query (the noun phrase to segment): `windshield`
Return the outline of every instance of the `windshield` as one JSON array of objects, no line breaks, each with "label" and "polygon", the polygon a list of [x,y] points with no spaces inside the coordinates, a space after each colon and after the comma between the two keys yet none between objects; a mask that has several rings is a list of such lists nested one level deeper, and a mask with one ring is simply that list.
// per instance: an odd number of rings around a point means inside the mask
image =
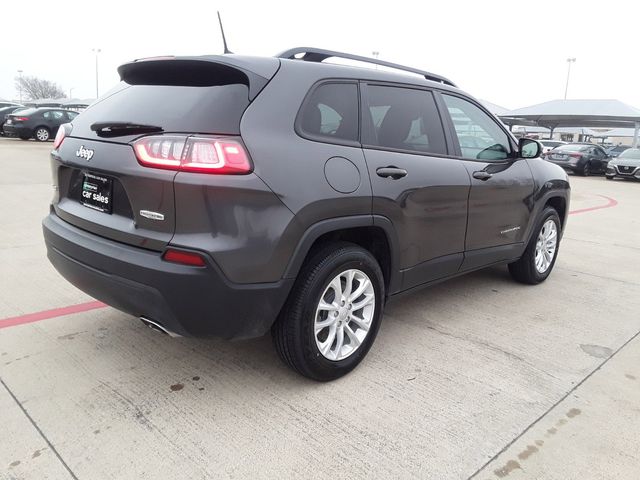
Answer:
[{"label": "windshield", "polygon": [[618,158],[623,159],[640,159],[640,149],[631,149],[631,148],[624,151],[620,154]]},{"label": "windshield", "polygon": [[547,147],[556,147],[562,144],[560,143],[562,142],[554,141],[541,141],[542,144]]}]

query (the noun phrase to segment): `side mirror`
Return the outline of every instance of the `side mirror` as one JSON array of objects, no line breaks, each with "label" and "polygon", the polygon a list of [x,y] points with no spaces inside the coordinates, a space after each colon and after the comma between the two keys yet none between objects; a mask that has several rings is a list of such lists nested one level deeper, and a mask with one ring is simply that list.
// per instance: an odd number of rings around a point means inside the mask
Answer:
[{"label": "side mirror", "polygon": [[521,158],[534,158],[539,157],[543,150],[542,145],[538,141],[526,138],[519,138],[519,145],[518,156]]}]

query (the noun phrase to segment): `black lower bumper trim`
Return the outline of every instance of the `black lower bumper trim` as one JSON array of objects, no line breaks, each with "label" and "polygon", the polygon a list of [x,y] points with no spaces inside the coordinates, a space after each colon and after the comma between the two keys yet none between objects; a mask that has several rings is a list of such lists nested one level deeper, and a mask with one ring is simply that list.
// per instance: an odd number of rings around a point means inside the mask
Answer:
[{"label": "black lower bumper trim", "polygon": [[138,248],[106,239],[74,227],[52,213],[43,220],[43,229],[48,257],[60,274],[85,293],[117,309],[135,316],[148,318],[177,334],[187,336],[218,336],[224,338],[249,338],[264,335],[274,322],[292,287],[293,279],[285,279],[279,282],[255,284],[237,284],[229,282],[209,256],[206,267],[192,267],[165,262],[161,258],[161,253]]}]

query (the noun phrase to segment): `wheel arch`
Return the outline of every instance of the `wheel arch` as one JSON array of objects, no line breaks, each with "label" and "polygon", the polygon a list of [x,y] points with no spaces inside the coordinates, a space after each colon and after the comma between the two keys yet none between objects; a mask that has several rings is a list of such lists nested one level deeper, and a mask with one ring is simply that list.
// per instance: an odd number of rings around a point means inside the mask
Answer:
[{"label": "wheel arch", "polygon": [[396,232],[390,220],[383,216],[371,215],[360,215],[323,220],[309,227],[303,235],[284,273],[284,278],[295,278],[306,260],[311,255],[321,246],[334,241],[347,241],[358,245],[367,250],[376,258],[383,272],[387,294],[395,293],[401,289],[401,274],[398,267],[398,244]]},{"label": "wheel arch", "polygon": [[543,210],[549,206],[554,208],[557,212],[560,218],[561,222],[562,230],[564,230],[564,226],[566,221],[567,215],[567,202],[565,197],[559,196],[552,196],[546,200]]}]

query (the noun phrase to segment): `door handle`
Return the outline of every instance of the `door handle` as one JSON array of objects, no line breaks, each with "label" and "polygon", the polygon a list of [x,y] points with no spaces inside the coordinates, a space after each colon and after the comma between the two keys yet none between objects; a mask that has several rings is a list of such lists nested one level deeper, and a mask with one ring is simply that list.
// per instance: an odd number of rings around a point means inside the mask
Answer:
[{"label": "door handle", "polygon": [[407,175],[407,170],[393,166],[383,167],[377,169],[376,172],[378,176],[385,178],[389,177],[395,180],[399,179]]},{"label": "door handle", "polygon": [[485,181],[489,179],[493,176],[492,174],[485,171],[475,171],[477,172],[473,172],[473,178]]}]

